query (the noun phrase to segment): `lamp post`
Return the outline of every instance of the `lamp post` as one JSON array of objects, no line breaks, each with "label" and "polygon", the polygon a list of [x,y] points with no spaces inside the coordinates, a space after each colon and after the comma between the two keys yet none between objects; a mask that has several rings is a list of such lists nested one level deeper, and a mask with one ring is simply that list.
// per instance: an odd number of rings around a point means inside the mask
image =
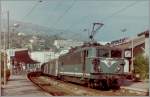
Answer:
[{"label": "lamp post", "polygon": [[[7,34],[6,33],[4,33],[4,77],[3,78],[4,79],[4,86],[5,86],[6,82],[7,79],[6,79],[7,52],[6,51],[7,49],[9,49],[9,11],[6,12],[7,13]],[[7,37],[7,43],[6,43],[6,35],[8,34],[8,37]],[[8,43],[8,44],[7,44]]]},{"label": "lamp post", "polygon": [[[12,34],[16,32],[16,28],[17,28],[21,25],[14,23],[16,24],[14,24],[11,26],[10,26],[12,29]],[[11,46],[9,47],[13,48],[13,40],[10,41],[11,43],[10,42]],[[14,37],[10,38],[13,39],[13,38]]]},{"label": "lamp post", "polygon": [[134,38],[132,36],[131,41],[131,45],[132,51],[131,64],[131,71],[133,74],[134,68],[134,64],[133,60],[134,56]]},{"label": "lamp post", "polygon": [[[13,50],[13,37],[9,38],[12,39],[12,41],[11,39],[9,43],[11,44],[9,44],[10,50],[9,49],[10,53],[9,51],[10,58],[10,62],[11,74],[13,74],[13,63],[12,65],[13,61],[12,63],[13,59],[13,58],[15,55]],[[12,35],[14,33],[16,28],[19,27],[19,24],[12,24],[14,25],[10,26],[12,29]]]},{"label": "lamp post", "polygon": [[2,62],[1,53],[2,48],[1,45],[2,47],[1,36],[1,15],[2,17],[1,12],[2,14],[1,10],[2,12],[1,7],[1,0],[0,1],[0,96],[2,92],[1,90],[2,88],[1,80],[2,81],[1,77],[2,79],[1,73],[2,73],[1,69],[2,71],[1,67],[2,69],[1,60]]}]

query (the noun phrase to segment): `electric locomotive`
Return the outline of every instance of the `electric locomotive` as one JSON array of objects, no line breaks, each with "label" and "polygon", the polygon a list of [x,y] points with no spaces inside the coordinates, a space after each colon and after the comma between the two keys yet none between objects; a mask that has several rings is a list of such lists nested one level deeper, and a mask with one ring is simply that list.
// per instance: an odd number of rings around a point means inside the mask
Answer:
[{"label": "electric locomotive", "polygon": [[119,78],[120,80],[123,76],[124,78],[125,73],[124,69],[125,63],[123,56],[124,56],[123,51],[122,49],[106,46],[95,44],[88,44],[90,45],[85,45],[81,47],[76,48],[72,50],[68,53],[59,57],[59,64],[58,77],[64,80],[65,80],[76,83],[82,84],[86,84],[91,87],[94,88],[94,87],[109,88],[113,87],[115,84],[115,86],[119,86]]},{"label": "electric locomotive", "polygon": [[84,43],[84,45],[73,48],[67,53],[59,56],[57,59],[51,60],[47,63],[43,64],[42,69],[43,73],[46,74],[53,76],[54,76],[59,79],[75,83],[87,85],[92,88],[94,88],[98,87],[104,89],[109,89],[113,87],[119,87],[120,85],[119,80],[124,78],[127,74],[128,76],[128,71],[126,71],[126,68],[128,68],[128,66],[126,66],[124,56],[124,50],[120,48],[114,47],[112,47],[108,45],[102,45],[94,41],[93,38],[95,32],[94,27],[96,24],[100,24],[100,26],[104,25],[100,23],[95,23],[93,27],[93,30],[90,36],[91,41],[86,43]]},{"label": "electric locomotive", "polygon": [[67,81],[76,83],[81,84],[87,85],[92,88],[99,87],[105,89],[109,89],[115,86],[120,86],[119,81],[121,79],[127,75],[128,71],[125,71],[125,63],[123,49],[106,46],[95,43],[89,44],[89,43],[72,49],[66,54],[62,55],[57,59],[52,60],[44,64],[43,63],[42,69],[43,73],[48,75],[53,76],[56,78]]}]

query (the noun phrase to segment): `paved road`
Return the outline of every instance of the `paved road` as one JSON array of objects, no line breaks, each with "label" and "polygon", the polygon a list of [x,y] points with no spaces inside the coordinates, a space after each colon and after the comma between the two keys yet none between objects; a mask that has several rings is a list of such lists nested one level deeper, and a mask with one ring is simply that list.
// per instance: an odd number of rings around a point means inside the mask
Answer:
[{"label": "paved road", "polygon": [[16,76],[12,76],[12,78],[8,81],[6,86],[4,87],[3,85],[2,92],[2,96],[18,96],[22,95],[24,96],[28,95],[27,96],[31,95],[36,96],[49,96],[51,95],[47,93],[42,90],[38,87],[36,86],[27,79],[26,75],[14,75]]}]

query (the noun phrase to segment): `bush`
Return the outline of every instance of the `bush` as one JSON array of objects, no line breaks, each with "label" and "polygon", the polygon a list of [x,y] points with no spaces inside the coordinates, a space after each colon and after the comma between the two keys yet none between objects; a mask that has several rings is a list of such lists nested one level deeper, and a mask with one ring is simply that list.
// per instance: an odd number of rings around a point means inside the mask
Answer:
[{"label": "bush", "polygon": [[135,74],[140,74],[140,78],[143,79],[149,78],[149,61],[148,57],[146,57],[140,54],[141,55],[137,55],[135,58],[134,63],[134,69],[135,73],[134,71]]}]

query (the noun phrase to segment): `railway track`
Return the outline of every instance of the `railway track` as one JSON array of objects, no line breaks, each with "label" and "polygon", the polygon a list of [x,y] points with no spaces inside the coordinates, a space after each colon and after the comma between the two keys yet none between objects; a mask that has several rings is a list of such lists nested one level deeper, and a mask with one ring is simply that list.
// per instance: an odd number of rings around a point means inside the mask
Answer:
[{"label": "railway track", "polygon": [[146,92],[140,91],[136,91],[128,89],[122,88],[118,90],[113,90],[105,91],[94,89],[89,88],[84,86],[82,86],[75,84],[62,81],[58,80],[55,79],[50,77],[41,75],[41,73],[39,72],[37,73],[33,72],[28,74],[28,78],[35,84],[43,90],[54,96],[145,96],[149,94]]}]

